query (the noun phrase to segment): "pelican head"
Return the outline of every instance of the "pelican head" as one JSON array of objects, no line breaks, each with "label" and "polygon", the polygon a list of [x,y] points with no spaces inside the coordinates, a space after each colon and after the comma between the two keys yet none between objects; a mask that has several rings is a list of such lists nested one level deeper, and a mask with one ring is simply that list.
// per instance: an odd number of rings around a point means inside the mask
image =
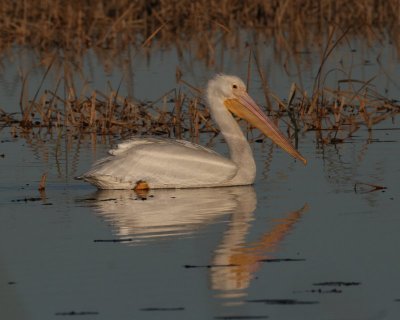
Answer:
[{"label": "pelican head", "polygon": [[237,96],[234,94],[240,91],[246,91],[246,86],[242,80],[238,77],[232,75],[218,74],[208,82],[207,91],[207,96],[209,97],[213,96],[214,97],[218,97],[224,100],[229,99],[233,99]]},{"label": "pelican head", "polygon": [[258,129],[289,154],[306,164],[307,160],[296,150],[288,139],[278,128],[273,121],[269,119],[261,109],[249,95],[246,90],[246,86],[242,80],[236,76],[219,74],[208,82],[207,91],[207,96],[210,106],[213,104],[212,101],[216,101],[220,102],[232,113],[245,120]]}]

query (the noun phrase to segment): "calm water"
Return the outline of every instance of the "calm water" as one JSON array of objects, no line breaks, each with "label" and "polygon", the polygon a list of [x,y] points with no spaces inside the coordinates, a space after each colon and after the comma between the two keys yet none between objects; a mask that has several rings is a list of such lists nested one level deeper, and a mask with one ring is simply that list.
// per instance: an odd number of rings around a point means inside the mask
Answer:
[{"label": "calm water", "polygon": [[[397,124],[388,121],[372,132],[372,139],[366,140],[368,134],[365,130],[348,143],[317,149],[311,132],[301,139],[300,149],[310,162],[305,168],[268,143],[253,145],[258,168],[257,182],[251,187],[192,190],[153,191],[144,199],[131,192],[98,192],[93,187],[72,179],[75,174],[86,169],[94,158],[102,156],[108,147],[100,144],[95,150],[84,140],[77,154],[78,142],[48,140],[42,143],[12,138],[4,129],[1,136],[1,160],[0,269],[0,290],[1,314],[3,319],[51,319],[79,314],[79,319],[210,319],[221,317],[269,317],[273,319],[397,319],[400,313],[400,274],[399,192],[400,169],[398,165],[400,131]],[[40,195],[36,189],[42,172],[49,172],[46,194]],[[353,188],[356,182],[379,184],[388,189],[371,192],[365,187]],[[217,143],[216,148],[224,150],[223,144]]]},{"label": "calm water", "polygon": [[[0,318],[5,319],[173,319],[388,319],[398,319],[400,314],[400,166],[400,132],[397,118],[380,123],[369,133],[364,127],[343,144],[316,147],[315,133],[309,132],[300,138],[299,149],[309,162],[306,168],[267,142],[252,144],[258,168],[256,184],[250,187],[191,190],[158,190],[144,196],[122,191],[103,192],[72,178],[87,169],[94,160],[104,156],[112,141],[94,144],[90,137],[44,136],[40,139],[13,137],[8,128],[0,132]],[[172,69],[165,73],[172,77],[160,81],[157,97],[173,86],[174,64],[166,64],[161,56],[154,59],[156,65]],[[147,75],[136,92],[137,96],[150,98],[152,76]],[[290,86],[290,80],[273,77],[272,85],[285,96]],[[46,171],[48,175],[46,193],[40,194],[37,189],[40,178]],[[393,98],[399,93],[391,82],[378,82]],[[211,147],[223,153],[227,152],[224,143],[217,139]],[[360,63],[359,75],[369,77],[367,64]],[[371,192],[372,188],[359,183],[380,185],[388,188]],[[208,76],[207,71],[197,78],[195,70],[191,76],[201,82]],[[11,90],[1,103],[17,98]],[[232,72],[240,68],[230,60]],[[138,74],[145,74],[147,68],[138,68]],[[380,50],[390,54],[390,48]],[[255,99],[263,100],[259,92]]]},{"label": "calm water", "polygon": [[[122,96],[128,96],[143,101],[154,101],[176,87],[176,69],[182,70],[182,78],[198,88],[202,88],[210,77],[219,72],[235,74],[247,80],[249,57],[249,49],[245,44],[245,37],[243,43],[232,49],[219,48],[214,65],[206,66],[203,61],[197,60],[195,52],[183,52],[180,56],[174,49],[154,51],[150,57],[134,50],[123,52],[117,58],[113,52],[106,50],[98,52],[89,51],[87,55],[73,63],[60,60],[56,60],[49,74],[45,77],[46,67],[39,68],[41,58],[30,50],[17,48],[4,57],[0,69],[0,108],[8,112],[18,112],[22,87],[22,79],[26,80],[26,100],[32,99],[37,93],[39,98],[45,90],[49,90],[64,98],[66,93],[63,87],[66,69],[71,75],[70,83],[73,83],[78,97],[90,96],[95,89],[108,96],[111,88]],[[348,83],[338,83],[342,80],[353,79],[368,82],[372,89],[386,97],[398,100],[400,96],[400,70],[399,57],[394,46],[389,42],[380,42],[368,47],[360,40],[348,39],[344,44],[333,51],[326,60],[322,69],[322,86],[333,89],[348,90]],[[305,49],[294,55],[274,51],[273,44],[259,45],[254,54],[258,57],[260,68],[264,74],[270,91],[281,99],[287,98],[293,81],[310,96],[316,75],[320,66],[324,49]],[[265,105],[265,100],[261,90],[262,84],[254,59],[250,59],[250,93]],[[352,83],[354,92],[361,84]],[[72,65],[78,65],[76,70],[72,69]]]}]

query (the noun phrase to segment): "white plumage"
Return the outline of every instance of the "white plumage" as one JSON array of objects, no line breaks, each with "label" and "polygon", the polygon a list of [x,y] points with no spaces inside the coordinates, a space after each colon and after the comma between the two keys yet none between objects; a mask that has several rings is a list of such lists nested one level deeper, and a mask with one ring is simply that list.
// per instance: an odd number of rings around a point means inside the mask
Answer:
[{"label": "white plumage", "polygon": [[140,183],[144,183],[146,188],[186,188],[247,185],[254,183],[256,168],[251,149],[238,124],[231,114],[230,111],[247,120],[262,131],[285,150],[305,163],[305,159],[295,150],[287,139],[278,129],[264,114],[246,92],[246,88],[242,80],[234,76],[218,75],[209,81],[207,88],[207,100],[213,118],[219,127],[229,147],[230,159],[225,158],[212,150],[187,141],[150,138],[135,138],[119,144],[117,148],[109,151],[110,155],[94,164],[90,170],[79,178],[89,182],[101,189],[136,189]]},{"label": "white plumage", "polygon": [[[94,164],[92,169],[83,176],[85,180],[97,186],[101,189],[133,189],[138,181],[144,181],[152,188],[176,188],[178,184],[180,188],[187,188],[201,186],[212,186],[227,181],[235,175],[237,169],[234,163],[211,150],[186,141],[149,138],[135,138],[123,143],[122,149],[119,144],[116,149],[110,150],[110,156],[101,160]],[[215,169],[219,174],[215,176]]]}]

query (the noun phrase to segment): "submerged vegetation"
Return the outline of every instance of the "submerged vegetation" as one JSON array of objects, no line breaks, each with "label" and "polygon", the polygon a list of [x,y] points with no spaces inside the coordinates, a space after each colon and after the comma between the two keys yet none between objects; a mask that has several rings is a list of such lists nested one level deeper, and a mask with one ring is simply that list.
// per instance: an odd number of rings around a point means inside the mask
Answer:
[{"label": "submerged vegetation", "polygon": [[[58,127],[78,133],[94,133],[104,135],[153,134],[179,137],[186,135],[197,138],[201,132],[219,132],[214,126],[201,95],[201,89],[185,83],[178,69],[177,76],[178,88],[163,95],[159,100],[148,103],[138,101],[133,98],[121,96],[118,89],[111,89],[107,94],[84,87],[79,91],[74,87],[72,73],[81,71],[82,57],[91,49],[99,56],[108,56],[107,61],[114,60],[124,51],[132,49],[145,54],[154,49],[175,47],[179,55],[186,50],[194,51],[194,58],[213,65],[220,48],[237,48],[249,53],[249,64],[255,65],[265,93],[265,108],[277,121],[281,119],[289,134],[297,138],[299,133],[312,130],[318,132],[318,143],[340,143],[353,134],[361,125],[371,129],[375,124],[400,112],[399,104],[376,92],[371,82],[349,78],[338,81],[336,89],[324,86],[323,65],[339,43],[347,41],[349,37],[359,37],[375,43],[389,39],[397,49],[400,45],[400,38],[396,31],[400,26],[400,1],[313,0],[261,1],[188,1],[159,0],[143,1],[113,0],[107,1],[13,1],[7,0],[0,3],[0,52],[4,58],[15,46],[33,49],[40,58],[40,63],[46,70],[43,79],[55,68],[63,74],[53,88],[39,88],[34,97],[26,97],[27,78],[21,75],[23,84],[19,113],[6,113],[0,109],[0,124],[25,133],[35,130],[51,131]],[[311,89],[307,90],[298,84],[293,84],[286,100],[270,91],[254,48],[263,42],[272,43],[276,53],[283,61],[312,46],[320,52],[320,66]]]}]

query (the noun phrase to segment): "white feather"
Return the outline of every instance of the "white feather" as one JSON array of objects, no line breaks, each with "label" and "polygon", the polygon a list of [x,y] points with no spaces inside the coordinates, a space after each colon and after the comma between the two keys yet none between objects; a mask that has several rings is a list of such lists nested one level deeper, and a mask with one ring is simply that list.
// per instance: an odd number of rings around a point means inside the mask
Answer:
[{"label": "white feather", "polygon": [[181,140],[173,140],[149,138],[135,138],[118,145],[116,149],[109,150],[110,156],[95,163],[89,172],[84,174],[81,178],[95,185],[101,189],[132,189],[140,181],[145,181],[152,188],[167,188],[176,187],[185,188],[203,186],[216,186],[232,178],[236,173],[238,169],[236,164],[213,151],[196,144]]}]

